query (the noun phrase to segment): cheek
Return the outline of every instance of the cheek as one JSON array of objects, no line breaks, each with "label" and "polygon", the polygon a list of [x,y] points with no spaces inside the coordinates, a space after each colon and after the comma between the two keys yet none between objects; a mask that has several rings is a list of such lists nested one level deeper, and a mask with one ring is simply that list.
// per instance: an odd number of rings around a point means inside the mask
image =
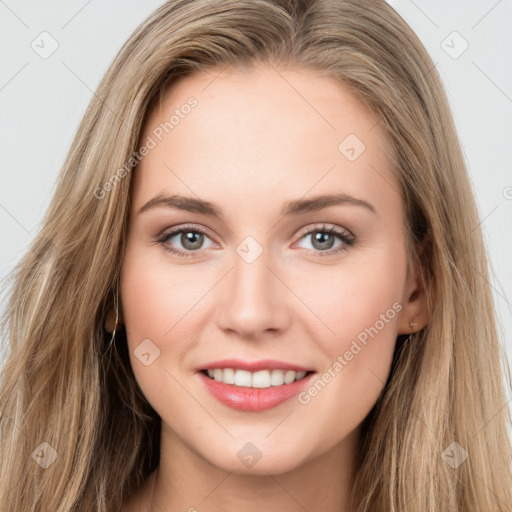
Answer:
[{"label": "cheek", "polygon": [[164,258],[152,256],[155,252],[128,246],[121,274],[121,292],[124,318],[127,330],[131,336],[131,344],[136,343],[138,339],[153,338],[160,343],[164,343],[168,340],[181,337],[176,335],[193,315],[193,305],[199,301],[204,290],[201,280],[197,278],[193,269],[177,266],[168,265]]},{"label": "cheek", "polygon": [[336,432],[336,425],[343,425],[349,430],[356,427],[367,415],[377,400],[385,384],[390,369],[397,336],[397,324],[402,305],[400,301],[406,274],[405,251],[398,245],[366,253],[364,258],[354,258],[353,263],[347,259],[346,265],[340,267],[339,272],[333,272],[316,282],[318,287],[323,287],[327,292],[310,295],[312,302],[311,308],[330,329],[317,339],[317,344],[326,357],[323,370],[302,397],[302,403],[310,405],[321,416],[327,411],[323,420],[332,427],[332,432]]},{"label": "cheek", "polygon": [[120,289],[124,320],[131,365],[137,382],[147,400],[161,416],[165,416],[166,411],[174,411],[180,416],[188,414],[184,407],[190,400],[177,382],[181,380],[181,365],[196,337],[194,330],[198,329],[198,325],[199,304],[201,297],[205,292],[202,280],[196,279],[192,270],[182,270],[176,266],[172,269],[163,261],[149,261],[144,251],[128,248],[122,266]]},{"label": "cheek", "polygon": [[[197,281],[175,268],[171,273],[163,262],[148,261],[143,251],[128,247],[122,268],[120,289],[125,327],[132,366],[137,379],[143,381],[154,377],[158,372],[145,372],[146,368],[156,369],[165,367],[171,369],[170,365],[176,365],[180,359],[181,353],[185,351],[187,339],[191,339],[190,322],[194,316],[193,305],[200,298]],[[139,357],[142,351],[151,355],[144,360]],[[148,367],[143,364],[149,362]]]},{"label": "cheek", "polygon": [[332,356],[348,350],[352,340],[360,339],[363,343],[369,329],[376,335],[374,327],[387,338],[395,340],[398,314],[401,309],[402,292],[405,280],[406,270],[405,252],[399,248],[386,247],[365,252],[364,256],[355,255],[336,268],[324,269],[308,279],[306,287],[301,293],[308,298],[308,305],[325,326],[326,351]]},{"label": "cheek", "polygon": [[321,453],[355,430],[368,415],[376,403],[384,388],[390,369],[396,341],[396,323],[401,306],[399,302],[391,303],[386,296],[369,298],[352,317],[346,316],[345,320],[339,323],[335,336],[326,335],[317,344],[326,356],[324,366],[308,388],[298,396],[299,403],[303,405],[306,417],[311,418],[311,423],[307,426],[313,431],[318,428],[318,434],[322,440],[315,449],[316,453]]},{"label": "cheek", "polygon": [[[161,338],[162,334],[172,326],[172,313],[175,309],[172,297],[165,294],[166,287],[161,275],[159,279],[154,269],[145,267],[128,260],[123,272],[121,282],[121,291],[123,312],[125,324],[132,349],[139,342],[147,338],[157,340]],[[164,320],[168,311],[169,324],[165,325]]]}]

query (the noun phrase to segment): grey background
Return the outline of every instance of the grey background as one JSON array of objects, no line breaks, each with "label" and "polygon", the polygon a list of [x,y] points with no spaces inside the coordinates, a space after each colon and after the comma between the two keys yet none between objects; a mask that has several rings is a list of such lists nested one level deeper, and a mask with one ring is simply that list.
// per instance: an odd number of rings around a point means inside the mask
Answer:
[{"label": "grey background", "polygon": [[[75,132],[96,87],[120,47],[140,22],[163,2],[157,1],[114,0],[107,3],[97,0],[28,2],[0,1],[0,129],[0,238],[1,242],[0,279],[4,277],[19,259],[36,233],[54,190],[57,176]],[[491,281],[499,317],[502,342],[512,365],[512,228],[512,175],[509,164],[512,160],[512,2],[508,0],[435,1],[389,0],[391,4],[411,26],[429,51],[443,80],[451,105],[474,188],[494,275]],[[59,47],[46,58],[42,58],[32,46],[40,52],[51,48],[52,38]]]}]

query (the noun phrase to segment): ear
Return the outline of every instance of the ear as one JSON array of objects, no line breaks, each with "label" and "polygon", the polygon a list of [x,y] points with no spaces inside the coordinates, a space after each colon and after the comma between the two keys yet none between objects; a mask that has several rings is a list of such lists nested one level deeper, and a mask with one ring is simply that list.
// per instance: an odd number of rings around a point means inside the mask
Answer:
[{"label": "ear", "polygon": [[426,326],[430,318],[430,313],[428,305],[428,296],[429,292],[426,266],[422,263],[425,259],[424,253],[426,248],[430,242],[430,237],[427,235],[418,249],[418,257],[414,265],[414,270],[408,275],[404,289],[402,299],[402,309],[398,324],[398,334],[410,334],[418,331]]}]

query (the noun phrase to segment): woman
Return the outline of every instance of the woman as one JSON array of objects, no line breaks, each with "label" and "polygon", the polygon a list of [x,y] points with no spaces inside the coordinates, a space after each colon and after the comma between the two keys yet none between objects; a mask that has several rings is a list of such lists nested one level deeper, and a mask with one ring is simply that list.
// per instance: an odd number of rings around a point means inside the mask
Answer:
[{"label": "woman", "polygon": [[503,511],[512,509],[510,443],[498,338],[477,211],[446,97],[430,57],[406,23],[385,2],[294,1],[194,1],[169,1],[149,17],[127,41],[101,83],[74,140],[41,231],[12,277],[12,291],[4,325],[11,346],[0,393],[2,438],[0,503],[2,510],[109,511],[240,510],[391,511]]}]

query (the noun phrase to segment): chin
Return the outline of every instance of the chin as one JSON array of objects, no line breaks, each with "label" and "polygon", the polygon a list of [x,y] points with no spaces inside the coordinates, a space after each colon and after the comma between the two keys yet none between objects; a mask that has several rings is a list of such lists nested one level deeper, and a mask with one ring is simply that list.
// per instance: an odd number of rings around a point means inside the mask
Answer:
[{"label": "chin", "polygon": [[[287,446],[280,445],[267,441],[268,442],[234,441],[231,446],[225,446],[211,454],[211,446],[201,456],[206,459],[213,465],[225,471],[240,474],[255,475],[280,474],[288,472],[293,470],[305,463],[305,455],[299,452],[297,448],[291,444]],[[302,444],[300,452],[304,452],[304,447]]]}]

